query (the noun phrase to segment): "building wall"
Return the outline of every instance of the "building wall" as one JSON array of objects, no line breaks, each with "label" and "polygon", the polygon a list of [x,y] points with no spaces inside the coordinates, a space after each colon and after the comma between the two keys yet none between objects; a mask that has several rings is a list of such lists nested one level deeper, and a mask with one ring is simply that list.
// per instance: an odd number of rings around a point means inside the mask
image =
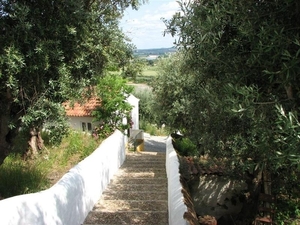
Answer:
[{"label": "building wall", "polygon": [[132,128],[132,129],[137,130],[139,129],[139,99],[132,95],[130,95],[127,100],[133,107],[131,113],[131,118],[133,123]]},{"label": "building wall", "polygon": [[[99,123],[100,122],[93,122],[93,117],[69,117],[69,119],[70,127],[76,130],[81,131],[91,132]],[[83,122],[85,125],[86,130],[83,130]],[[89,128],[89,123],[91,126],[91,130],[87,129]]]}]

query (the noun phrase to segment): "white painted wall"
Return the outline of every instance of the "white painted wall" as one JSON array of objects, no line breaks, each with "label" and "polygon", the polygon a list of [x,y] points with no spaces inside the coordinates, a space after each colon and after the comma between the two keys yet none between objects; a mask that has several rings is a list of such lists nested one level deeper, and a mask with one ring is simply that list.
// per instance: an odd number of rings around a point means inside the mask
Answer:
[{"label": "white painted wall", "polygon": [[129,95],[128,99],[127,97],[128,104],[129,102],[131,106],[133,106],[131,113],[131,116],[133,123],[132,129],[137,130],[139,129],[139,99],[132,95]]},{"label": "white painted wall", "polygon": [[92,124],[92,129],[94,129],[96,125],[97,127],[99,123],[100,122],[93,122],[93,117],[73,117],[72,116],[68,117],[69,119],[69,123],[71,128],[76,129],[74,130],[82,131],[82,122],[87,123],[85,124],[90,123]]},{"label": "white painted wall", "polygon": [[108,138],[88,157],[75,166],[67,173],[51,188],[41,192],[13,197],[0,201],[0,225],[79,225],[83,223],[87,215],[94,205],[100,198],[112,177],[125,160],[125,145],[126,137],[119,131],[117,131]]},{"label": "white painted wall", "polygon": [[190,224],[183,218],[184,213],[188,211],[187,207],[184,203],[184,198],[182,192],[181,193],[182,187],[180,182],[179,163],[177,155],[177,154],[174,149],[172,143],[172,138],[169,136],[166,142],[166,169],[168,181],[168,202],[169,220],[169,224],[172,225],[186,225]]}]

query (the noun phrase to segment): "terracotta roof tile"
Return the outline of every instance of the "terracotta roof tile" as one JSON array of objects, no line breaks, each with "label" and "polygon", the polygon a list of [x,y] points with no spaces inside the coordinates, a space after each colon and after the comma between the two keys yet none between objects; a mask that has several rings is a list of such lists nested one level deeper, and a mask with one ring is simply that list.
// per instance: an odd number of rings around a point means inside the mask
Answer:
[{"label": "terracotta roof tile", "polygon": [[101,106],[101,101],[97,98],[96,97],[92,97],[84,103],[80,103],[76,102],[77,103],[72,104],[68,101],[62,104],[65,107],[66,113],[67,116],[80,117],[86,116],[90,116],[91,118],[92,111],[97,107]]},{"label": "terracotta roof tile", "polygon": [[191,176],[196,176],[211,175],[215,175],[222,176],[227,173],[224,167],[225,166],[215,164],[205,165],[201,165],[198,160],[192,157],[187,156],[189,157],[183,156],[185,157],[179,156],[179,158],[181,166],[181,172],[182,176],[188,180],[189,180]]}]

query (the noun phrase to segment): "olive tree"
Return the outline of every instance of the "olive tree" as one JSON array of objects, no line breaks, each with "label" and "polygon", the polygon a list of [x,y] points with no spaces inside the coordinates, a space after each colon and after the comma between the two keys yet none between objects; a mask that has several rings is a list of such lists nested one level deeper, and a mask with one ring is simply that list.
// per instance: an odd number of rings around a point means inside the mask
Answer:
[{"label": "olive tree", "polygon": [[[125,43],[124,36],[118,26],[118,20],[126,7],[131,6],[136,9],[142,1],[136,0],[79,0],[57,1],[34,0],[30,1],[22,0],[18,1],[6,0],[0,0],[0,25],[1,29],[0,40],[0,102],[1,106],[0,113],[0,158],[13,150],[15,139],[21,130],[28,130],[28,139],[34,153],[38,150],[42,142],[40,135],[42,125],[53,117],[53,113],[58,112],[57,116],[63,115],[57,105],[70,98],[81,98],[87,88],[94,85],[112,58],[116,59],[118,55],[115,50],[120,45]],[[61,126],[61,122],[55,125]]]},{"label": "olive tree", "polygon": [[[300,54],[299,29],[300,15],[300,4],[297,0],[285,1],[243,1],[230,1],[224,0],[218,1],[198,0],[179,3],[183,12],[174,15],[172,19],[166,22],[167,32],[178,35],[179,39],[177,44],[183,55],[181,65],[174,73],[174,78],[168,77],[160,78],[157,89],[169,92],[163,88],[171,88],[175,92],[167,95],[165,100],[157,102],[166,109],[164,116],[180,121],[174,121],[176,125],[201,146],[201,151],[228,163],[228,168],[243,176],[248,173],[247,179],[252,194],[259,192],[262,183],[266,193],[271,193],[271,180],[275,191],[290,192],[290,187],[299,182],[300,143],[299,138],[300,127],[298,118],[300,89],[299,90]],[[283,178],[288,182],[289,186],[282,182]],[[177,64],[173,63],[175,69]]]}]

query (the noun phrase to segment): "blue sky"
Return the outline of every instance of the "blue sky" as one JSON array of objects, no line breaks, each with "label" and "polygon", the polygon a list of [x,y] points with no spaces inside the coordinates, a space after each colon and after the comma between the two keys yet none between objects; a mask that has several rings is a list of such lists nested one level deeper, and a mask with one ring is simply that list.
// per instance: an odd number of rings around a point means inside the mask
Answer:
[{"label": "blue sky", "polygon": [[163,48],[172,47],[174,42],[175,38],[168,34],[164,38],[163,33],[166,27],[161,19],[162,18],[170,19],[175,12],[179,11],[179,4],[174,0],[148,0],[148,3],[142,4],[138,10],[139,11],[128,9],[125,11],[124,16],[120,23],[120,25],[123,31],[131,40],[133,44],[135,44],[138,49]]}]

